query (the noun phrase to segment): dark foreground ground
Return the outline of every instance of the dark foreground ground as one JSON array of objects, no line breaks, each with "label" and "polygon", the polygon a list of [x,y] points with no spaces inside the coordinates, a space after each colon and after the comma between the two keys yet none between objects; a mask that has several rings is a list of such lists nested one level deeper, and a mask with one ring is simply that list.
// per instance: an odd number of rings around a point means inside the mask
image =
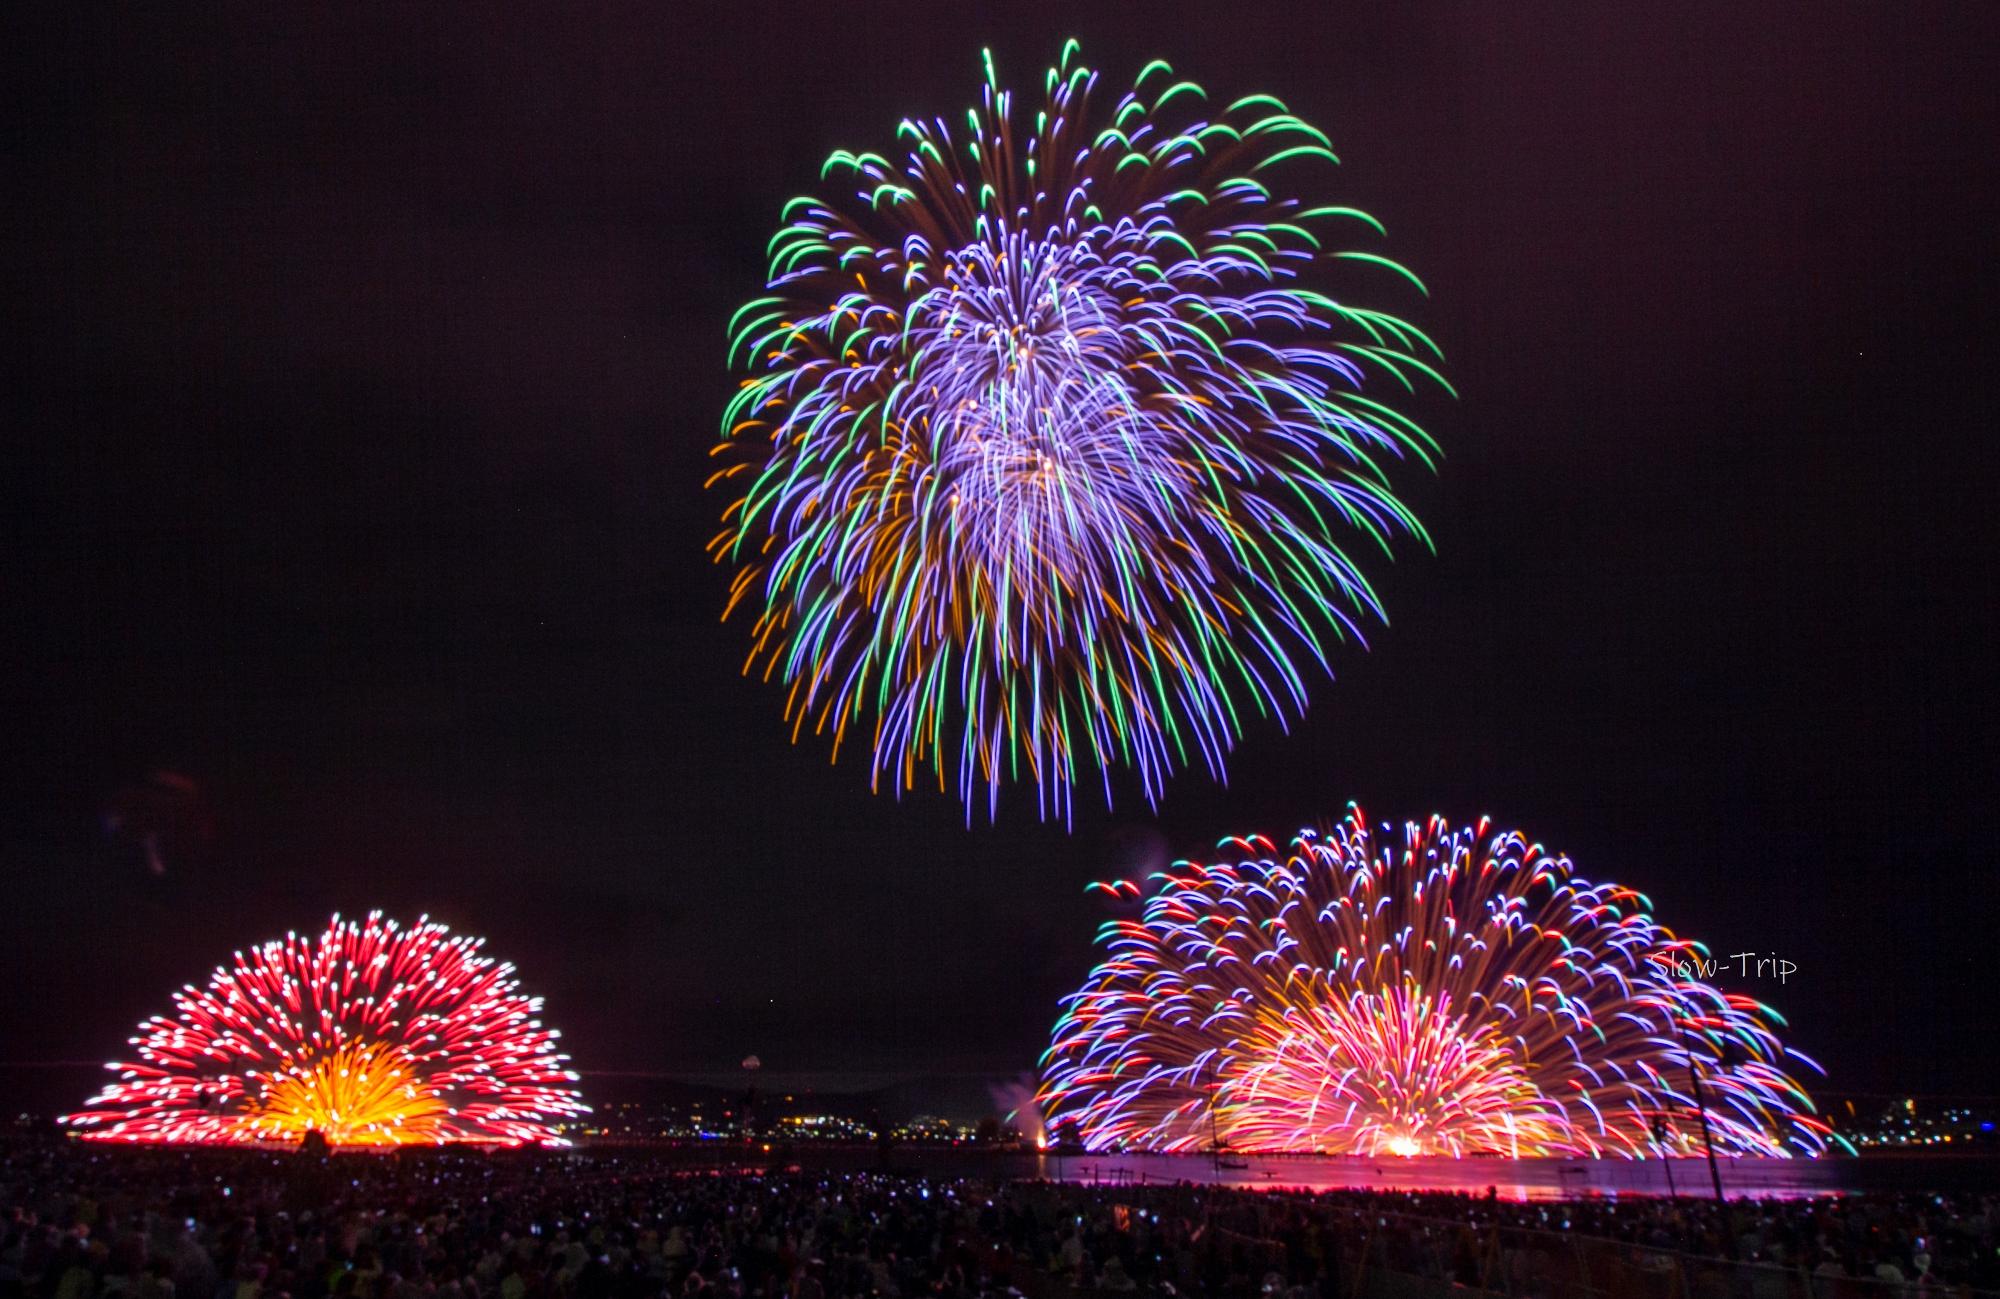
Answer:
[{"label": "dark foreground ground", "polygon": [[1649,1196],[1524,1202],[1477,1194],[1374,1190],[1292,1191],[1183,1184],[1015,1180],[897,1154],[888,1169],[752,1164],[749,1156],[704,1169],[684,1152],[617,1150],[528,1152],[412,1151],[376,1157],[121,1148],[39,1140],[0,1145],[0,1299],[644,1299],[692,1293],[729,1296],[1195,1294],[1258,1296],[1489,1294],[1580,1296],[1968,1294],[2000,1286],[2000,1192],[1894,1191],[1731,1203]]}]

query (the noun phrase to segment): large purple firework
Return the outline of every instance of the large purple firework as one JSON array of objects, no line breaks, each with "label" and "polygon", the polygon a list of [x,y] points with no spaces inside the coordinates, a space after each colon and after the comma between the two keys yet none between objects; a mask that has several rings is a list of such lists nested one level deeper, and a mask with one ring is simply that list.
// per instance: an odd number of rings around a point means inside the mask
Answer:
[{"label": "large purple firework", "polygon": [[1385,280],[1421,290],[1414,274],[1344,240],[1382,230],[1366,213],[1293,197],[1335,159],[1326,137],[1265,94],[1222,105],[1157,61],[1104,113],[1092,101],[1099,79],[1068,44],[1031,113],[988,71],[982,103],[962,120],[903,121],[904,163],[839,151],[824,168],[835,194],[792,199],[772,244],[768,293],[737,313],[730,359],[751,369],[727,411],[718,480],[738,484],[713,553],[739,565],[729,604],[756,606],[749,669],[786,682],[792,727],[830,733],[835,754],[852,727],[864,729],[875,779],[907,788],[926,767],[970,805],[983,788],[991,815],[1008,780],[1032,780],[1043,815],[1069,815],[1073,783],[1132,766],[1150,802],[1177,768],[1198,762],[1217,778],[1249,718],[1293,719],[1307,706],[1307,661],[1327,668],[1329,648],[1383,613],[1351,545],[1387,553],[1393,538],[1425,536],[1387,481],[1390,462],[1434,454],[1428,436],[1388,400],[1438,376],[1436,347],[1413,326],[1343,295]]}]

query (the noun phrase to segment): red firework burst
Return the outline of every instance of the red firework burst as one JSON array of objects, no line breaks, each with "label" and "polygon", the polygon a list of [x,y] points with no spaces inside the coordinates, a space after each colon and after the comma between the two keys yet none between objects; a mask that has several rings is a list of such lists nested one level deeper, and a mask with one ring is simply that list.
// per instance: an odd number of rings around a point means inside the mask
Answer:
[{"label": "red firework burst", "polygon": [[119,1076],[82,1110],[61,1120],[87,1138],[139,1142],[239,1143],[296,1140],[315,1130],[335,1144],[372,1145],[461,1142],[561,1143],[554,1123],[587,1112],[556,1044],[559,1034],[539,1021],[541,1001],[521,995],[512,966],[480,954],[485,940],[456,934],[425,917],[408,929],[375,913],[360,923],[334,916],[317,940],[293,934],[235,954],[232,965],[215,969],[204,989],[189,985],[174,995],[176,1015],[147,1019],[131,1042],[137,1059],[107,1064]]}]

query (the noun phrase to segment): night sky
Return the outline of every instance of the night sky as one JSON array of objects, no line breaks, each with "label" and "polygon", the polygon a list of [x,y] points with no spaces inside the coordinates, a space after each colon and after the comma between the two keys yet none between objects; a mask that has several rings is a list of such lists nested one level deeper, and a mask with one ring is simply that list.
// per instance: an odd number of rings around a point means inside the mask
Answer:
[{"label": "night sky", "polygon": [[[898,1072],[1006,1076],[1029,1069],[1106,913],[1084,884],[1204,850],[1223,834],[1331,822],[1353,798],[1377,818],[1490,815],[1649,895],[1665,923],[1725,954],[1755,949],[1796,963],[1789,983],[1723,978],[1779,1008],[1836,1093],[2000,1094],[1993,844],[1995,178],[2000,22],[1990,6],[1860,4],[1562,5],[689,5],[597,7],[47,7],[6,20],[24,64],[9,88],[7,424],[4,703],[7,777],[0,831],[0,1093],[61,1105],[95,1080],[48,1063],[99,1060],[235,947],[373,907],[478,931],[519,965],[584,1070],[728,1076],[744,1055],[832,1087]],[[1292,734],[1253,725],[1223,787],[1185,773],[1153,815],[1129,786],[1115,813],[1082,796],[1074,829],[1038,823],[1029,790],[968,829],[953,796],[871,796],[864,763],[788,737],[781,688],[740,677],[748,622],[718,623],[729,577],[702,554],[726,498],[700,490],[727,395],[725,321],[760,289],[764,241],[833,148],[890,150],[902,115],[960,112],[977,98],[983,44],[1013,84],[1032,87],[1071,34],[1115,87],[1155,56],[1227,98],[1268,90],[1331,135],[1344,164],[1313,197],[1370,210],[1433,298],[1370,288],[1439,339],[1462,397],[1417,408],[1447,450],[1441,474],[1398,479],[1437,543],[1376,569],[1393,625],[1340,659]]]}]

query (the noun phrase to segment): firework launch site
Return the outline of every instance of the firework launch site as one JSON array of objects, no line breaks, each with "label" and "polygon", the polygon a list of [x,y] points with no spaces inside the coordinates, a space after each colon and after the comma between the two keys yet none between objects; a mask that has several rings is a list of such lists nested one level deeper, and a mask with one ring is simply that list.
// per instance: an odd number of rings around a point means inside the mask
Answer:
[{"label": "firework launch site", "polygon": [[[721,1294],[1399,1293],[1395,1287],[1469,1285],[1490,1294],[1660,1293],[1994,1279],[1993,1124],[1954,1109],[1890,1107],[1917,1157],[1862,1151],[1791,1072],[1816,1069],[1765,1004],[1691,976],[1700,947],[1675,937],[1634,890],[1590,882],[1565,858],[1488,824],[1371,823],[1356,809],[1326,834],[1304,831],[1284,848],[1259,835],[1225,840],[1215,861],[1095,886],[1115,910],[1081,989],[1066,999],[1035,1071],[991,1090],[993,1109],[969,1125],[932,1115],[892,1118],[914,1093],[852,1096],[786,1089],[755,1055],[728,1091],[612,1075],[594,1082],[574,1068],[512,966],[431,919],[335,918],[241,952],[152,1018],[83,1109],[22,1130],[14,1221],[22,1267],[41,1266],[33,1299],[115,1299],[107,1255],[81,1217],[155,1183],[250,1216],[216,1243],[235,1250],[235,1299],[288,1259],[245,1206],[469,1218],[460,1241],[498,1239],[468,1261],[377,1263],[381,1291],[358,1292],[359,1257],[334,1262],[325,1244],[288,1242],[312,1259],[277,1295],[328,1299],[495,1299],[696,1292],[713,1285]],[[177,1218],[197,1233],[201,1215],[143,1191],[127,1225],[124,1258]],[[648,1080],[656,1103],[613,1098]]]}]

